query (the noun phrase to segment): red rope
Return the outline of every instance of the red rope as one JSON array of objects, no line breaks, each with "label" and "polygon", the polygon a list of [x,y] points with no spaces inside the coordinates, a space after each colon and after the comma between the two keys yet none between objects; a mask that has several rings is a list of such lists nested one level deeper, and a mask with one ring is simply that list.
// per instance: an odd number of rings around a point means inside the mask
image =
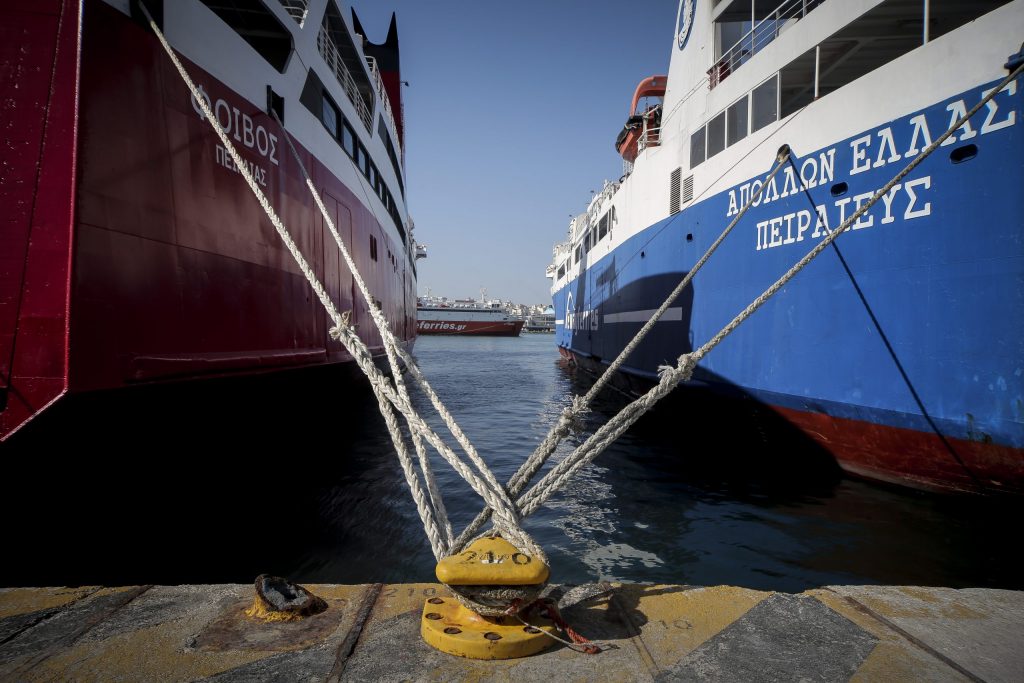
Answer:
[{"label": "red rope", "polygon": [[548,600],[544,600],[541,609],[541,615],[551,619],[560,630],[567,634],[572,642],[580,646],[581,651],[588,654],[597,654],[601,652],[600,647],[593,643],[587,638],[575,631],[564,619],[561,615],[554,601]]},{"label": "red rope", "polygon": [[541,616],[550,619],[560,631],[564,632],[569,638],[572,644],[577,645],[579,651],[589,654],[597,654],[601,652],[601,648],[590,640],[573,629],[562,617],[555,602],[549,599],[539,599],[521,608],[522,599],[516,598],[511,601],[505,613],[510,616],[521,614],[525,615],[535,607],[539,607]]}]

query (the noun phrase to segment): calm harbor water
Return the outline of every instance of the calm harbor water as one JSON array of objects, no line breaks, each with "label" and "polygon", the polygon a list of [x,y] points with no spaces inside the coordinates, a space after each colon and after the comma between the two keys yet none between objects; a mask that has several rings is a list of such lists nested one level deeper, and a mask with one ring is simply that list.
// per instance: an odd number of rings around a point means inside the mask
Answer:
[{"label": "calm harbor water", "polygon": [[[755,588],[794,591],[820,585],[878,583],[927,585],[1024,587],[1008,532],[1020,520],[1021,505],[977,499],[951,498],[896,490],[845,478],[829,466],[793,456],[791,442],[760,443],[750,452],[728,452],[729,417],[711,423],[711,439],[694,436],[709,424],[689,424],[677,406],[668,406],[631,430],[529,520],[525,527],[548,552],[555,581],[575,583],[598,580],[738,585]],[[500,480],[505,482],[544,436],[573,393],[585,393],[592,379],[560,361],[551,335],[525,335],[519,338],[420,337],[415,354],[425,374]],[[367,434],[353,455],[362,464],[322,496],[324,531],[320,545],[289,571],[293,575],[316,581],[432,580],[433,559],[386,437]],[[479,498],[442,462],[435,464],[454,529],[460,530],[482,507]],[[559,459],[626,401],[613,392],[596,405],[585,433],[569,439],[554,456]]]},{"label": "calm harbor water", "polygon": [[[257,379],[225,395],[192,395],[171,405],[140,408],[130,418],[105,406],[83,416],[69,439],[68,428],[36,434],[6,461],[12,490],[4,499],[8,563],[0,577],[5,585],[247,582],[264,571],[303,581],[344,583],[432,581],[434,560],[371,393],[352,390],[343,379],[310,374],[282,388]],[[731,585],[789,591],[830,584],[898,584],[1024,588],[1015,540],[1024,505],[1015,501],[945,497],[889,488],[846,478],[805,443],[756,430],[762,439],[734,439],[735,419],[675,403],[644,419],[526,522],[526,529],[548,550],[555,582],[576,583],[599,580]],[[422,369],[499,479],[504,482],[543,438],[569,398],[589,388],[592,379],[560,361],[551,334],[510,338],[420,337],[414,351]],[[481,500],[438,458],[434,463],[457,532],[480,510]],[[554,457],[559,459],[626,402],[614,391],[596,404],[582,434],[571,436]]]}]

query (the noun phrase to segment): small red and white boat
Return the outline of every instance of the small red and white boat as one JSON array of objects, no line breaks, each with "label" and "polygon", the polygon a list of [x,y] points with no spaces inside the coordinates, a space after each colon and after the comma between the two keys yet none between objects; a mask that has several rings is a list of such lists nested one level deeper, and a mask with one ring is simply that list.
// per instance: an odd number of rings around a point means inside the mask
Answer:
[{"label": "small red and white boat", "polygon": [[460,302],[434,302],[420,300],[417,309],[417,334],[422,335],[462,335],[485,336],[519,336],[525,321],[509,314],[500,303]]}]

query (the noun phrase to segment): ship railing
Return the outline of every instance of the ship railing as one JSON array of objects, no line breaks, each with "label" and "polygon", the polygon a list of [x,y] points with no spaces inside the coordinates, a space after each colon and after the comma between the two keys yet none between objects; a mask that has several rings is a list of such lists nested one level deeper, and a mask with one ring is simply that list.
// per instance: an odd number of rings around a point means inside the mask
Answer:
[{"label": "ship railing", "polygon": [[[377,60],[373,57],[367,55],[366,60],[370,68],[371,75],[380,101],[382,105],[383,113],[386,119],[391,125],[391,130],[397,133],[398,129],[390,100],[390,97],[385,89],[381,74],[377,64]],[[398,145],[396,137],[396,147]],[[402,149],[399,149],[400,154]]]},{"label": "ship railing", "polygon": [[318,50],[328,67],[332,70],[356,109],[358,115],[368,130],[372,132],[372,113],[367,106],[359,91],[358,87],[342,58],[340,52],[328,32],[326,26],[322,26],[317,37]]},{"label": "ship railing", "polygon": [[786,0],[759,21],[731,47],[723,52],[722,56],[707,72],[709,79],[709,90],[714,88],[740,66],[773,41],[794,23],[800,20],[816,7],[822,4],[825,0]]},{"label": "ship railing", "polygon": [[649,147],[660,146],[660,137],[661,127],[652,127],[648,128],[645,123],[644,129],[638,140],[638,152],[641,152]]},{"label": "ship railing", "polygon": [[292,17],[299,26],[303,26],[305,20],[308,14],[308,4],[309,0],[278,0],[288,14]]}]

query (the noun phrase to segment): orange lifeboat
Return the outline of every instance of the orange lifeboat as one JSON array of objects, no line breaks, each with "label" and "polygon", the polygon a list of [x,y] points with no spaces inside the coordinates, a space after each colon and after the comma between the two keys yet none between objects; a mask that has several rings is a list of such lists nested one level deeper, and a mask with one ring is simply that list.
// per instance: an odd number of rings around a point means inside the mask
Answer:
[{"label": "orange lifeboat", "polygon": [[638,155],[640,138],[645,137],[645,146],[654,146],[659,144],[660,130],[661,104],[650,106],[643,112],[636,111],[642,97],[663,97],[666,89],[667,75],[658,75],[645,78],[638,85],[633,96],[628,119],[616,139],[616,149],[625,160],[632,163]]}]

